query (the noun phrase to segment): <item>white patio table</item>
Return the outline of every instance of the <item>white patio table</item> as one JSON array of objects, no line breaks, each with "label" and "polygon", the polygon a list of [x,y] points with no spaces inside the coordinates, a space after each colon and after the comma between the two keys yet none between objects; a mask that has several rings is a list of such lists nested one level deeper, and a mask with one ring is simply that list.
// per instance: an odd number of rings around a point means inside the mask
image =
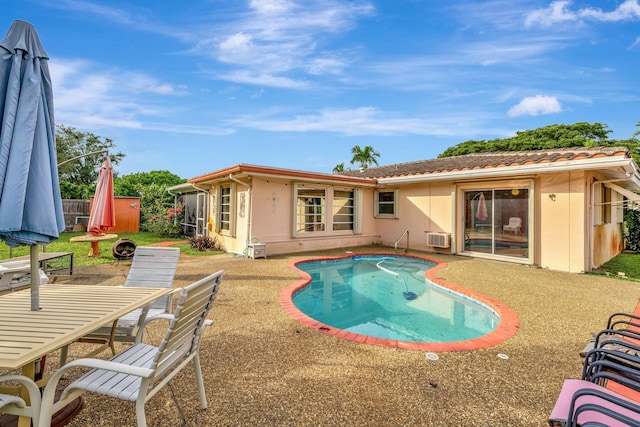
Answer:
[{"label": "white patio table", "polygon": [[[114,321],[125,314],[143,306],[169,293],[172,289],[167,288],[53,284],[40,287],[40,311],[31,311],[31,297],[29,289],[6,294],[0,296],[0,369],[22,369],[22,375],[34,379],[36,362],[43,356],[62,348],[104,325]],[[20,425],[29,425],[30,419],[20,419]],[[23,398],[28,398],[27,394],[23,392]]]}]

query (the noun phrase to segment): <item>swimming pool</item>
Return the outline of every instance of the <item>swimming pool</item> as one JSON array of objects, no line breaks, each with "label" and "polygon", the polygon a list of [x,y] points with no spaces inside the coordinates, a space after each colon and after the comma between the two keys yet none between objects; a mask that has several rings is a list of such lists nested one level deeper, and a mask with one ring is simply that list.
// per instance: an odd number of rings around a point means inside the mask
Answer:
[{"label": "swimming pool", "polygon": [[286,289],[281,296],[281,304],[293,316],[307,325],[339,337],[367,343],[392,347],[439,351],[481,348],[496,344],[513,335],[517,327],[517,317],[512,310],[489,297],[431,277],[443,264],[419,257],[390,254],[360,254],[328,259],[309,259],[297,262],[292,266],[301,271],[302,279]]}]

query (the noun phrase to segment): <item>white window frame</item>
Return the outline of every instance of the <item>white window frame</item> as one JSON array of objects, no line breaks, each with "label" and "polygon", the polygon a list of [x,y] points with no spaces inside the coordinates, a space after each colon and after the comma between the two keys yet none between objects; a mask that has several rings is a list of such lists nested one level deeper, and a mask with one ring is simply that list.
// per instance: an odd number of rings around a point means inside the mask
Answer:
[{"label": "white window frame", "polygon": [[[226,183],[217,185],[216,197],[217,201],[216,226],[216,232],[222,235],[235,236],[235,226],[236,222],[235,215],[235,183]],[[229,199],[227,204],[223,199],[223,189],[229,189]],[[223,207],[228,207],[229,221],[223,221],[223,215],[228,211]],[[222,227],[223,223],[228,223],[228,229]]]},{"label": "white window frame", "polygon": [[[294,183],[293,187],[292,204],[292,237],[318,237],[330,235],[345,235],[362,234],[362,216],[363,194],[362,190],[358,188],[348,187],[335,187],[327,185],[300,183]],[[335,202],[345,199],[336,197],[336,192],[346,192],[352,192],[352,215],[351,228],[343,230],[334,230],[335,224],[344,223],[343,221],[336,221],[336,209],[341,207]],[[306,189],[317,192],[322,192],[323,196],[319,196],[322,199],[321,204],[310,206],[320,208],[318,213],[299,211],[310,207],[306,205],[299,205],[299,194],[303,193]],[[320,215],[320,220],[309,222],[304,217],[307,215]],[[323,228],[316,230],[305,230],[305,228]]]},{"label": "white window frame", "polygon": [[[355,228],[356,210],[356,193],[354,188],[334,188],[332,196],[332,228],[333,232],[342,232],[353,233]],[[337,225],[350,224],[350,228],[336,229]],[[337,193],[350,193],[350,197],[337,197]],[[351,214],[343,212],[346,209],[351,209]],[[343,219],[350,216],[351,221],[339,220]]]},{"label": "white window frame", "polygon": [[[399,218],[398,205],[398,190],[397,189],[393,190],[376,190],[374,196],[374,217],[379,218],[389,218],[394,219]],[[380,213],[380,193],[393,193],[393,202],[384,202],[381,204],[389,205],[393,205],[393,213]]]},{"label": "white window frame", "polygon": [[[293,189],[293,214],[292,218],[293,226],[293,235],[298,237],[316,235],[326,235],[328,228],[328,218],[327,211],[328,205],[327,188],[323,186],[300,184],[294,184]],[[309,204],[299,205],[299,194],[307,191],[314,192],[322,192],[322,196],[319,197],[320,204],[307,205]],[[308,216],[315,216],[313,221],[306,220]],[[299,212],[299,208],[304,208],[305,212]],[[307,212],[309,208],[313,208],[314,212]],[[304,221],[300,222],[298,218],[302,216]],[[319,198],[313,196],[311,198]]]}]

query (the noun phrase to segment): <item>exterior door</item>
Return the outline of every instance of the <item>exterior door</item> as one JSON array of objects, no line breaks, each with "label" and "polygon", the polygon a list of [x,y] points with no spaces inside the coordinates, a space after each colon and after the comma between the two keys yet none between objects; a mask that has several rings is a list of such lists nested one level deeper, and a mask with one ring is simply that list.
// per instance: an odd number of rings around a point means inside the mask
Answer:
[{"label": "exterior door", "polygon": [[196,220],[196,236],[203,236],[206,234],[207,208],[207,194],[203,192],[199,192],[197,195],[197,202],[196,213],[197,211]]},{"label": "exterior door", "polygon": [[525,259],[529,257],[529,202],[530,192],[528,188],[490,188],[463,192],[465,208],[463,212],[464,230],[464,252],[477,253]]}]

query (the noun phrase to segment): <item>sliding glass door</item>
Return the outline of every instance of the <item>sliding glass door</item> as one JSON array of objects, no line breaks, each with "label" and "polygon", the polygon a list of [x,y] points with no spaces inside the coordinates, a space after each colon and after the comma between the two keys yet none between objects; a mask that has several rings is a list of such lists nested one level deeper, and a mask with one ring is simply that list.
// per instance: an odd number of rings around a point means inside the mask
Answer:
[{"label": "sliding glass door", "polygon": [[511,257],[524,258],[529,258],[529,196],[530,190],[526,188],[495,189],[463,190],[464,208],[463,212],[464,232],[464,251]]}]

